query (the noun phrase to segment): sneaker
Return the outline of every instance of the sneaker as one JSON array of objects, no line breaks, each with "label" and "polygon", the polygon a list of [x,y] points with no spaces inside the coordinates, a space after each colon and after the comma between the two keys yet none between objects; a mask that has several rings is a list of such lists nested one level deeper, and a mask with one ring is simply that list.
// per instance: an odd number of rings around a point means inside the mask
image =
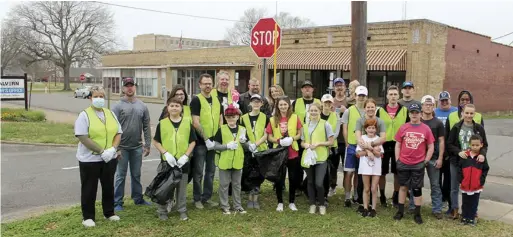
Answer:
[{"label": "sneaker", "polygon": [[346,207],[350,208],[352,203],[351,204],[351,200],[350,199],[346,199],[345,202],[345,207]]},{"label": "sneaker", "polygon": [[236,208],[235,213],[243,214],[246,214],[247,213],[242,207],[237,209]]},{"label": "sneaker", "polygon": [[291,209],[293,211],[298,211],[298,210],[295,204],[294,203],[290,203],[289,205],[289,209]]},{"label": "sneaker", "polygon": [[188,218],[187,213],[183,212],[181,213],[180,214],[180,220],[184,221],[188,220]]},{"label": "sneaker", "polygon": [[247,206],[248,209],[253,209],[254,207],[254,202],[252,201],[248,201]]},{"label": "sneaker", "polygon": [[398,211],[394,216],[393,219],[398,221],[402,219],[404,215],[404,214]]},{"label": "sneaker", "polygon": [[330,197],[334,196],[336,193],[336,188],[330,188],[327,196]]},{"label": "sneaker", "polygon": [[352,201],[354,204],[359,204],[358,201],[358,199],[357,198],[353,196]]},{"label": "sneaker", "polygon": [[167,220],[168,220],[168,215],[167,214],[159,213],[158,215],[159,219],[164,221]]},{"label": "sneaker", "polygon": [[253,204],[254,209],[260,209],[260,206],[258,201],[254,201]]},{"label": "sneaker", "polygon": [[372,217],[376,217],[377,213],[375,209],[372,209],[369,213],[369,215],[367,216]]},{"label": "sneaker", "polygon": [[359,206],[356,211],[359,213],[363,213],[365,209],[363,206],[364,205],[359,205]]},{"label": "sneaker", "polygon": [[283,203],[279,203],[277,206],[276,211],[281,212],[283,211]]},{"label": "sneaker", "polygon": [[115,212],[122,211],[124,210],[122,206],[120,205],[116,205],[114,208],[114,210]]},{"label": "sneaker", "polygon": [[386,208],[388,206],[387,201],[385,196],[380,196],[380,202],[382,207]]},{"label": "sneaker", "polygon": [[462,218],[460,222],[460,225],[467,225],[468,224],[468,220],[466,218]]},{"label": "sneaker", "polygon": [[198,209],[203,209],[204,207],[202,202],[198,201],[199,202],[195,202],[195,207]]},{"label": "sneaker", "polygon": [[326,206],[321,206],[320,205],[319,210],[320,215],[325,215],[326,213]]},{"label": "sneaker", "polygon": [[316,212],[316,206],[314,205],[310,205],[309,209],[309,213],[311,214],[315,214]]},{"label": "sneaker", "polygon": [[169,201],[171,202],[168,202],[166,209],[167,209],[168,213],[172,212],[173,204],[173,202]]},{"label": "sneaker", "polygon": [[476,220],[475,219],[473,220],[467,220],[468,225],[472,226],[473,227],[477,226],[476,225]]},{"label": "sneaker", "polygon": [[215,207],[219,206],[219,203],[215,202],[211,200],[206,201],[205,203],[210,205],[210,207]]},{"label": "sneaker", "polygon": [[222,213],[226,215],[230,215],[231,213],[229,209],[230,208],[224,208],[223,210],[222,208]]},{"label": "sneaker", "polygon": [[369,213],[368,209],[363,209],[362,213],[361,211],[361,215],[362,217],[366,217],[370,214]]},{"label": "sneaker", "polygon": [[423,221],[421,215],[416,215],[414,216],[414,220],[417,224],[421,225],[419,224],[423,224]]},{"label": "sneaker", "polygon": [[85,226],[83,227],[95,227],[95,222],[91,219],[86,219],[88,220],[85,220],[81,223]]},{"label": "sneaker", "polygon": [[444,218],[443,217],[442,213],[433,213],[433,215],[436,219],[440,220]]},{"label": "sneaker", "polygon": [[143,199],[143,200],[137,203],[134,204],[136,205],[142,205],[151,206],[152,204],[148,202]]},{"label": "sneaker", "polygon": [[109,217],[105,219],[108,219],[110,221],[119,221],[120,219],[120,217],[116,215],[113,215]]}]

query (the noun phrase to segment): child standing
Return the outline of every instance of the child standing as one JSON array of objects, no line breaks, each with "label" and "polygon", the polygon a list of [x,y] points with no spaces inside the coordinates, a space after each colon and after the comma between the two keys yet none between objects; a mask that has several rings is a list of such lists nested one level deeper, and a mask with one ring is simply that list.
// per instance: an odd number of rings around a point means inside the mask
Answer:
[{"label": "child standing", "polygon": [[465,225],[470,225],[475,226],[475,219],[479,202],[479,198],[483,188],[487,174],[489,170],[489,166],[486,158],[481,162],[478,158],[479,155],[483,146],[483,141],[480,135],[475,134],[471,136],[469,143],[469,150],[465,151],[465,158],[460,159],[459,164],[460,168],[459,173],[460,188],[462,192],[462,216],[461,223]]},{"label": "child standing", "polygon": [[[376,215],[377,191],[381,174],[382,162],[381,157],[384,152],[383,145],[376,146],[371,149],[363,149],[359,144],[356,149],[357,152],[360,157],[358,173],[362,175],[364,188],[363,197],[363,203],[364,209],[362,213],[363,217],[369,216],[374,218]],[[372,118],[365,120],[363,128],[367,134],[361,136],[364,142],[369,144],[381,138],[376,135],[377,129],[377,119]],[[369,197],[371,191],[372,193],[372,208],[369,212]]]},{"label": "child standing", "polygon": [[232,185],[232,194],[234,207],[234,211],[241,214],[246,213],[241,204],[241,183],[242,171],[244,160],[244,151],[242,144],[247,141],[246,134],[246,130],[241,126],[237,125],[237,121],[239,120],[239,110],[232,105],[229,105],[225,111],[224,114],[227,124],[221,126],[214,138],[215,144],[214,149],[221,152],[219,156],[216,156],[215,164],[219,169],[219,190],[220,204],[223,214],[231,214],[228,199],[228,192],[230,184]]}]

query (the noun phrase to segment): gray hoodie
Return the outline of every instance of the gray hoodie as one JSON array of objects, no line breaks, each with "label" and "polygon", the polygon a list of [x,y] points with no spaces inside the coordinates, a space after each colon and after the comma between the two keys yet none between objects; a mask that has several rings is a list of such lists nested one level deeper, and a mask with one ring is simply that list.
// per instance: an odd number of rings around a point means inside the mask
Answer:
[{"label": "gray hoodie", "polygon": [[142,146],[142,135],[144,131],[145,148],[150,148],[151,142],[151,138],[150,117],[148,109],[146,105],[140,99],[135,99],[131,103],[124,96],[120,101],[120,102],[114,105],[112,110],[117,117],[122,128],[123,132],[121,137],[121,141],[119,147],[125,149],[133,149],[138,148]]}]

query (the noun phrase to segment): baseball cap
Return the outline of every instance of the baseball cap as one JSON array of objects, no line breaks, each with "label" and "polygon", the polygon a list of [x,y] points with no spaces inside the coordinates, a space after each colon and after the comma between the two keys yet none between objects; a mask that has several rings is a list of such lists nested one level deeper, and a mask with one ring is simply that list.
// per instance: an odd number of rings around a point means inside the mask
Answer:
[{"label": "baseball cap", "polygon": [[433,96],[429,95],[426,95],[422,97],[421,102],[423,105],[426,102],[430,102],[434,104],[435,102],[435,100]]},{"label": "baseball cap", "polygon": [[227,116],[229,116],[240,115],[239,110],[236,108],[231,104],[225,109],[224,115]]},{"label": "baseball cap", "polygon": [[408,111],[410,112],[414,111],[421,112],[421,105],[420,105],[417,103],[413,103],[408,106]]},{"label": "baseball cap", "polygon": [[447,91],[443,91],[439,93],[439,100],[443,100],[450,99],[450,93]]},{"label": "baseball cap", "polygon": [[363,95],[367,96],[368,94],[368,89],[364,86],[359,86],[357,87],[356,87],[355,91],[356,95]]},{"label": "baseball cap", "polygon": [[135,85],[135,83],[133,79],[134,78],[124,78],[123,81],[123,86],[126,86],[130,84]]},{"label": "baseball cap", "polygon": [[321,103],[322,101],[323,103],[327,101],[334,102],[334,99],[332,95],[328,94],[324,94],[321,99]]},{"label": "baseball cap", "polygon": [[335,84],[340,82],[345,84],[345,82],[343,78],[337,78],[332,82]]},{"label": "baseball cap", "polygon": [[304,86],[309,86],[313,87],[313,85],[311,81],[307,80],[305,80],[302,85],[301,88],[306,87]]},{"label": "baseball cap", "polygon": [[409,87],[414,87],[414,86],[413,82],[409,81],[405,81],[404,83],[403,81],[402,88]]},{"label": "baseball cap", "polygon": [[258,100],[262,101],[262,97],[258,94],[255,94],[251,96],[250,101],[257,100]]}]

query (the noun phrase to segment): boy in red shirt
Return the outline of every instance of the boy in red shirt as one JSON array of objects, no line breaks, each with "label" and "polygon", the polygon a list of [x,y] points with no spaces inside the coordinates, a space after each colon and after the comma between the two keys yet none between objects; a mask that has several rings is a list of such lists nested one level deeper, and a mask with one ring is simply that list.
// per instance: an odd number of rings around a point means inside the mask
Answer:
[{"label": "boy in red shirt", "polygon": [[430,128],[421,121],[421,105],[416,102],[408,106],[410,122],[401,126],[394,139],[396,140],[395,152],[398,176],[398,181],[400,186],[399,195],[399,202],[398,211],[393,218],[400,221],[404,215],[404,206],[407,192],[410,188],[413,193],[415,205],[415,212],[414,219],[417,224],[422,224],[423,222],[420,212],[422,201],[422,189],[424,181],[425,166],[431,159],[434,149],[434,138]]}]

